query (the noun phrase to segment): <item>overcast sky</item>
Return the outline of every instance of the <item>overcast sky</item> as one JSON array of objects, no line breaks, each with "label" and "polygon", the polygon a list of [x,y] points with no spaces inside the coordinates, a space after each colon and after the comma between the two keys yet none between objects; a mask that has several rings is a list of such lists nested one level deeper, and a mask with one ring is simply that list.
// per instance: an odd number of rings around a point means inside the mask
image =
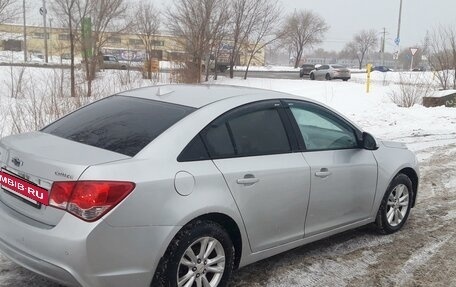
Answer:
[{"label": "overcast sky", "polygon": [[[399,6],[400,0],[286,0],[281,0],[285,13],[291,13],[296,9],[306,9],[314,11],[323,17],[331,27],[326,36],[326,41],[320,45],[326,50],[340,50],[353,36],[357,31],[364,29],[377,29],[380,35],[383,28],[387,30],[387,37],[386,50],[392,53],[395,49],[394,40],[396,38],[398,22]],[[401,29],[401,47],[407,47],[422,43],[427,31],[439,25],[452,25],[456,27],[456,0],[403,0],[403,13]],[[40,24],[38,10],[41,5],[42,1],[33,0],[27,0],[31,9],[29,19],[36,24]],[[151,0],[156,6],[169,7],[173,0]],[[47,0],[48,5],[54,0]],[[139,0],[127,0],[135,2]]]},{"label": "overcast sky", "polygon": [[[321,15],[331,27],[326,36],[326,41],[322,44],[322,48],[339,50],[343,48],[344,44],[351,39],[356,32],[363,29],[374,29],[378,30],[380,36],[381,31],[386,28],[388,35],[387,34],[386,50],[392,52],[395,48],[394,40],[397,34],[398,20],[400,0],[328,0],[324,1],[318,0],[280,0],[284,5],[285,10],[291,12],[295,9],[309,9]],[[427,31],[439,25],[452,25],[456,27],[456,0],[403,0],[403,5],[401,31],[400,36],[401,40],[400,45],[404,47],[422,43]]]}]

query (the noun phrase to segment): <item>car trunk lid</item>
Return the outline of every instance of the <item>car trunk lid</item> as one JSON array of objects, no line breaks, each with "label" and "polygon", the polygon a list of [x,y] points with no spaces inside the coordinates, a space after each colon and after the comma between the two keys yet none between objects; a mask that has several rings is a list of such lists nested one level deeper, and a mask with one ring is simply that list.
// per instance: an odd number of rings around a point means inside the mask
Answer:
[{"label": "car trunk lid", "polygon": [[[129,156],[124,155],[40,132],[33,132],[4,138],[0,142],[0,165],[4,175],[16,177],[18,181],[23,180],[42,189],[48,194],[54,181],[76,181],[89,166],[115,161],[129,159]],[[28,217],[47,225],[55,226],[66,212],[35,201],[26,196],[21,195],[0,182],[2,188],[0,192],[0,200],[10,208]]]}]

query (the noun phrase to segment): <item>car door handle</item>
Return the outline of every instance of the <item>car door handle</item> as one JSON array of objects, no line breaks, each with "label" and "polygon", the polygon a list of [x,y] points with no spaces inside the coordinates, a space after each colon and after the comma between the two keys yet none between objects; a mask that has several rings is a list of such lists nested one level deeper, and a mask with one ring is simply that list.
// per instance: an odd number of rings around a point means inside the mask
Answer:
[{"label": "car door handle", "polygon": [[246,185],[252,185],[260,181],[259,180],[259,179],[254,177],[254,175],[248,174],[244,176],[244,178],[238,179],[236,180],[237,184]]},{"label": "car door handle", "polygon": [[332,173],[326,168],[322,168],[321,170],[315,173],[315,176],[322,178],[325,178],[331,175]]}]

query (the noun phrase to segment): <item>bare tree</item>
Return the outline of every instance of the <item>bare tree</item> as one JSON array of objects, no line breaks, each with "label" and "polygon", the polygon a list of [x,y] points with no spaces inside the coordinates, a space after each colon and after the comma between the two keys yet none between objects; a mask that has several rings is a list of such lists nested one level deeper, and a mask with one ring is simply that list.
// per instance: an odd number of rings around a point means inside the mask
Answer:
[{"label": "bare tree", "polygon": [[[212,58],[213,62],[214,79],[217,80],[219,68],[219,61],[222,54],[222,49],[224,46],[224,42],[227,38],[229,34],[229,26],[228,28],[229,14],[227,13],[219,13],[218,18],[212,30],[212,34],[211,39],[209,50],[209,54],[206,59],[206,81],[210,80],[209,79],[209,75],[211,68],[210,61]],[[230,5],[226,2],[219,4],[222,5],[221,10],[226,11]]]},{"label": "bare tree", "polygon": [[376,30],[372,29],[373,30],[363,30],[359,32],[354,36],[353,40],[346,45],[344,49],[346,53],[351,55],[358,60],[359,65],[359,69],[362,69],[364,59],[367,54],[372,49],[378,44],[378,38]]},{"label": "bare tree", "polygon": [[295,61],[294,67],[297,68],[300,62],[305,48],[310,48],[317,44],[321,43],[323,41],[325,34],[329,29],[329,27],[323,18],[314,12],[306,10],[302,10],[300,11],[296,11],[287,17],[283,28],[284,38],[284,43],[290,47],[294,57]]},{"label": "bare tree", "polygon": [[15,5],[17,1],[15,0],[0,0],[0,23],[3,23],[14,19],[19,13],[20,9],[16,9],[19,7],[15,7]]},{"label": "bare tree", "polygon": [[152,67],[151,60],[155,57],[154,52],[156,48],[157,37],[160,27],[161,20],[159,11],[151,4],[145,2],[141,2],[135,14],[135,20],[132,26],[142,41],[144,45],[146,58],[147,75],[147,79],[152,79]]},{"label": "bare tree", "polygon": [[[69,32],[70,52],[70,91],[71,97],[76,97],[75,64],[75,53],[77,38],[79,31],[78,27],[80,26],[82,20],[85,16],[89,10],[88,1],[76,0],[55,0],[52,4],[51,8],[53,9],[55,13],[58,17],[63,27],[67,27]],[[84,9],[85,13],[81,13]]]},{"label": "bare tree", "polygon": [[[92,1],[86,0],[91,3],[88,12],[90,16],[90,37],[82,37],[80,42],[82,47],[86,73],[87,87],[87,97],[92,96],[92,82],[95,78],[98,65],[102,60],[101,49],[108,39],[107,32],[118,33],[127,30],[131,24],[130,17],[128,17],[128,6],[126,0],[98,0]],[[81,6],[79,11],[81,17],[85,12],[85,6]]]},{"label": "bare tree", "polygon": [[223,15],[227,12],[225,6],[226,1],[220,0],[175,0],[173,7],[166,13],[168,29],[172,34],[177,36],[176,40],[182,45],[191,58],[191,62],[187,63],[187,69],[189,73],[186,81],[196,82],[200,83],[201,79],[202,64],[205,57],[209,56],[211,46],[216,34],[217,29],[225,18]]},{"label": "bare tree", "polygon": [[277,1],[271,0],[260,0],[261,4],[258,13],[258,20],[255,25],[249,38],[247,43],[248,47],[247,51],[249,55],[247,65],[244,76],[244,79],[247,79],[249,68],[255,56],[262,50],[267,46],[274,42],[283,36],[283,32],[276,29],[279,25],[280,20],[282,13],[281,7],[279,6]]},{"label": "bare tree", "polygon": [[230,40],[231,47],[229,63],[230,65],[230,78],[234,78],[234,67],[236,63],[239,58],[242,47],[246,47],[247,45],[248,38],[252,31],[255,25],[258,20],[260,8],[264,1],[250,0],[235,0],[231,2],[230,12],[231,18],[230,29],[232,32],[230,36]]},{"label": "bare tree", "polygon": [[449,27],[440,26],[431,33],[429,37],[429,45],[427,51],[428,52],[427,57],[431,68],[435,71],[435,75],[439,82],[442,89],[447,89],[451,88],[456,89],[456,31],[453,27],[447,26]]}]

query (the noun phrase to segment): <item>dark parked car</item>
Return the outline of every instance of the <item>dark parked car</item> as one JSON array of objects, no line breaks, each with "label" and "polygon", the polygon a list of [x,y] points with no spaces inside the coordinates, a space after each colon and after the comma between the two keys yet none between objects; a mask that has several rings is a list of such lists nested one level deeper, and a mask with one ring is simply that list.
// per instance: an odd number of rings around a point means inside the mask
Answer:
[{"label": "dark parked car", "polygon": [[301,79],[304,75],[310,75],[310,72],[315,69],[315,65],[313,64],[303,64],[300,69],[300,75]]},{"label": "dark parked car", "polygon": [[426,68],[421,66],[419,67],[412,68],[414,69],[411,71],[418,71],[422,72],[426,71]]},{"label": "dark parked car", "polygon": [[384,72],[392,71],[391,69],[385,66],[374,66],[371,71],[375,71]]}]

